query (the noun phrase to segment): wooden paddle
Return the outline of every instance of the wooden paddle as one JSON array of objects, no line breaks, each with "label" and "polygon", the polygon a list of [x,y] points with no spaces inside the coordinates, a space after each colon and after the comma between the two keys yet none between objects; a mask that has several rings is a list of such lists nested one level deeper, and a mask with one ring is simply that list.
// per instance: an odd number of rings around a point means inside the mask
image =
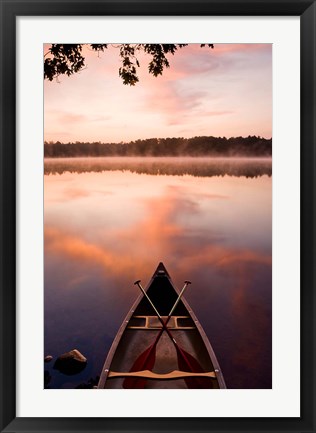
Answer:
[{"label": "wooden paddle", "polygon": [[[175,347],[177,354],[179,368],[183,371],[191,372],[195,373],[204,372],[204,370],[198,361],[194,357],[179,346],[167,327],[167,324],[185,289],[190,282],[186,281],[184,286],[165,323],[161,316],[145,291],[141,285],[140,280],[135,282],[138,286],[154,310],[162,325],[162,329],[157,336],[155,341],[152,346],[145,350],[135,362],[130,371],[137,371],[146,369],[151,370],[154,365],[156,357],[156,346],[164,330],[165,330],[173,343]],[[200,378],[188,377],[184,379],[188,388],[210,388],[210,381]],[[145,379],[136,379],[132,382],[127,382],[134,380],[126,378],[123,385],[124,387],[143,388],[146,383]]]},{"label": "wooden paddle", "polygon": [[[164,330],[164,327],[162,327],[157,336],[153,344],[146,349],[136,360],[130,370],[130,372],[134,372],[144,370],[152,370],[155,363],[156,355],[156,347]],[[126,378],[123,383],[123,388],[130,388],[134,389],[139,388],[144,388],[147,381],[148,380],[139,378],[138,379],[132,378]],[[162,325],[166,326],[168,323],[186,288],[192,282],[186,281],[175,303],[169,313],[165,323]],[[142,291],[145,295],[154,309],[158,317],[161,317],[159,313],[140,284],[140,279],[133,284],[137,285]]]}]

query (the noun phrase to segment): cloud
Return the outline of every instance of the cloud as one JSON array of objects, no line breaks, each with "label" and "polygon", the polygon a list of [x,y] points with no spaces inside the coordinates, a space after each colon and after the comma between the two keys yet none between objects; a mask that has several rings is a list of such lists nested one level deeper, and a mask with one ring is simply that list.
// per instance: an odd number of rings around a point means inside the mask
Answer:
[{"label": "cloud", "polygon": [[213,51],[214,54],[217,55],[225,53],[249,53],[247,52],[255,53],[259,53],[264,51],[270,53],[272,53],[272,44],[266,43],[252,43],[240,44],[236,43],[238,44],[215,44],[215,48],[216,47]]},{"label": "cloud", "polygon": [[250,81],[249,75],[252,71],[256,70],[260,71],[267,66],[271,69],[272,55],[272,44],[215,44],[214,49],[204,48],[200,48],[199,44],[191,44],[176,56],[172,65],[175,74],[179,75],[179,71],[181,71],[182,78],[196,77],[197,80],[205,80],[208,76],[210,81],[216,79],[224,83],[244,70],[245,73],[244,79]]},{"label": "cloud", "polygon": [[91,116],[89,120],[92,122],[102,122],[107,121],[111,119],[111,116],[109,115],[94,115],[96,116]]},{"label": "cloud", "polygon": [[[144,93],[144,109],[159,113],[166,126],[193,125],[197,128],[201,125],[205,125],[208,117],[228,116],[236,112],[231,101],[232,97],[228,95],[230,91],[216,81],[215,77],[219,77],[221,81],[230,80],[230,71],[234,70],[234,65],[239,59],[228,58],[221,52],[214,56],[214,50],[200,48],[198,44],[193,44],[177,52],[169,69],[166,69],[161,77],[153,78],[147,74],[140,77],[141,83],[147,86],[151,85],[150,92]],[[234,51],[239,53],[243,49],[239,47]],[[231,46],[229,51],[234,52]]]},{"label": "cloud", "polygon": [[45,130],[45,137],[52,136],[57,138],[55,139],[61,140],[61,137],[69,136],[72,134],[68,131],[49,131]]},{"label": "cloud", "polygon": [[212,111],[208,111],[204,112],[204,115],[207,116],[218,116],[229,115],[234,113],[234,111],[224,110],[216,110]]},{"label": "cloud", "polygon": [[58,115],[58,119],[60,123],[69,124],[75,124],[85,122],[85,123],[90,122],[102,122],[107,121],[111,119],[111,115],[104,115],[92,114],[90,115],[67,112],[60,112],[56,113],[56,112],[51,114],[56,115]]},{"label": "cloud", "polygon": [[60,123],[69,124],[77,123],[81,123],[87,121],[87,116],[82,114],[71,113],[67,113],[63,112],[65,113],[60,113],[59,118]]},{"label": "cloud", "polygon": [[111,47],[98,57],[97,53],[84,49],[87,61],[87,69],[69,78],[64,77],[61,85],[45,81],[45,135],[61,140],[65,136],[46,132],[68,130],[69,141],[124,141],[152,136],[177,136],[185,133],[186,138],[201,133],[205,135],[247,135],[252,134],[270,136],[271,118],[265,113],[271,113],[271,44],[215,44],[215,48],[200,48],[199,44],[190,44],[173,55],[167,55],[171,66],[163,71],[163,75],[156,78],[148,73],[149,55],[140,54],[139,59],[141,66],[137,71],[141,81],[134,87],[124,86],[118,74],[120,63],[119,50]]},{"label": "cloud", "polygon": [[189,89],[179,81],[164,80],[157,78],[157,83],[150,93],[147,94],[145,100],[145,107],[150,110],[159,112],[165,120],[166,124],[170,126],[175,125],[185,125],[188,121],[188,115],[191,119],[189,120],[192,121],[192,115],[197,114],[197,110],[202,107],[203,102],[206,98],[207,92],[200,89]]}]

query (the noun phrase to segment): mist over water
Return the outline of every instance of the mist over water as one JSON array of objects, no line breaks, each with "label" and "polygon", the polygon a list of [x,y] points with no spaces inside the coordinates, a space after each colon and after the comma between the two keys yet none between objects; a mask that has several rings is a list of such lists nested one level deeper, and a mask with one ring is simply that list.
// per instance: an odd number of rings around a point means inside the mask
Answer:
[{"label": "mist over water", "polygon": [[159,262],[163,261],[177,287],[181,288],[184,280],[189,279],[192,283],[185,296],[205,329],[221,366],[228,388],[272,388],[271,322],[272,276],[272,159],[228,158],[115,158],[65,158],[45,159],[44,197],[45,205],[45,279],[44,287],[45,309],[45,355],[57,356],[77,347],[89,360],[86,369],[76,376],[66,376],[52,368],[52,363],[44,366],[50,376],[49,388],[73,388],[99,375],[112,341],[122,321],[138,294],[133,282],[138,278],[146,285]]},{"label": "mist over water", "polygon": [[121,171],[128,171],[139,174],[162,175],[189,175],[197,177],[206,177],[230,175],[235,176],[257,177],[265,174],[271,177],[272,173],[272,167],[271,158],[259,158],[241,157],[237,158],[221,157],[214,158],[208,157],[98,157],[82,158],[77,157],[73,158],[45,158],[45,174],[62,174],[67,171],[74,173],[96,172],[120,170]]}]

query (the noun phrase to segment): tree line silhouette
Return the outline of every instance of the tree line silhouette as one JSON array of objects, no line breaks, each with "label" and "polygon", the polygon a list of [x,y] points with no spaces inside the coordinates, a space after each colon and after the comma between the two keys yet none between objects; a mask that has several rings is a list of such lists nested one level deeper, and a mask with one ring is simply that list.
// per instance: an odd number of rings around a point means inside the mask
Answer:
[{"label": "tree line silhouette", "polygon": [[224,137],[202,136],[198,136],[191,138],[184,138],[180,137],[139,139],[134,141],[117,143],[87,142],[73,142],[63,143],[59,142],[45,141],[44,146],[44,157],[86,157],[91,156],[95,157],[104,156],[149,156],[153,157],[164,156],[227,156],[231,157],[236,156],[245,156],[254,157],[263,156],[267,157],[272,155],[272,139],[266,139],[259,136],[238,137],[228,138]]}]

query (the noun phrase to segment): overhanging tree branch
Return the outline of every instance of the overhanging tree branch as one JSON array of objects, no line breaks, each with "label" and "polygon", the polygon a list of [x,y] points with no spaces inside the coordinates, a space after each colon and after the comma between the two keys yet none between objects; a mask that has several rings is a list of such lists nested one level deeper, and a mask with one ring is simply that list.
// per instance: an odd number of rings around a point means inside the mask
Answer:
[{"label": "overhanging tree branch", "polygon": [[[119,69],[119,75],[125,85],[135,85],[139,80],[137,73],[137,68],[141,67],[136,54],[142,51],[149,55],[151,59],[148,66],[149,73],[156,77],[162,74],[164,69],[171,67],[166,55],[170,54],[174,55],[176,52],[189,44],[119,44],[116,46],[119,50],[119,55],[123,64]],[[83,44],[52,44],[48,51],[44,57],[44,79],[51,81],[61,75],[65,75],[69,76],[82,70],[85,68],[85,58],[82,54]],[[97,52],[104,51],[108,48],[108,44],[87,44],[91,49]],[[213,44],[200,44],[201,47],[205,47],[214,48]]]}]

